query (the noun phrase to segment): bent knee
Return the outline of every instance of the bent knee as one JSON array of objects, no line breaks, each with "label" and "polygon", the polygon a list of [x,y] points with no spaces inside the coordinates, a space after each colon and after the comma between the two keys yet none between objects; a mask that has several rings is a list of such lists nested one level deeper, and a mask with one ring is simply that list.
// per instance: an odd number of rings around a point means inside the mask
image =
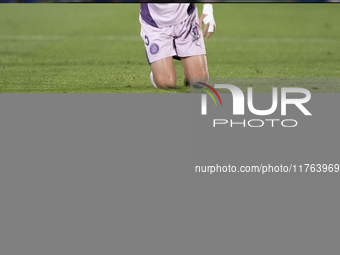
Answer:
[{"label": "bent knee", "polygon": [[185,77],[184,80],[184,85],[187,86],[191,86],[191,85],[199,83],[197,82],[205,83],[209,83],[209,75],[207,74],[206,76],[202,76],[198,77],[197,76],[191,77]]},{"label": "bent knee", "polygon": [[172,89],[176,87],[176,78],[174,77],[170,77],[172,78],[163,79],[159,79],[155,80],[155,82],[158,88],[161,89]]}]

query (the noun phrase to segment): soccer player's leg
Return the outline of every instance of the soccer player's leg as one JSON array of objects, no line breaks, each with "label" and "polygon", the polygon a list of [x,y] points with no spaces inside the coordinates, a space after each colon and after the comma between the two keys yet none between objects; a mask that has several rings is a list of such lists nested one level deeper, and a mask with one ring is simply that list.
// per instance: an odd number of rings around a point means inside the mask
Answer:
[{"label": "soccer player's leg", "polygon": [[176,87],[176,75],[175,68],[173,63],[172,56],[177,55],[174,47],[172,31],[172,27],[160,28],[156,28],[151,26],[147,24],[142,20],[140,20],[141,24],[141,36],[145,43],[145,48],[147,59],[151,67],[152,71],[150,75],[151,83],[157,88],[164,89],[168,89]]},{"label": "soccer player's leg", "polygon": [[151,64],[152,73],[153,77],[152,77],[154,82],[157,87],[157,88],[164,89],[170,89],[175,87],[176,85],[176,73],[172,57],[167,57],[156,61],[152,63]]},{"label": "soccer player's leg", "polygon": [[175,44],[177,55],[181,58],[184,71],[185,81],[187,86],[191,78],[200,78],[202,82],[207,82],[209,77],[206,57],[206,53],[204,40],[202,30],[198,28],[198,21],[197,8],[187,20],[176,27],[177,36],[175,40]]},{"label": "soccer player's leg", "polygon": [[181,58],[184,72],[185,80],[185,85],[189,85],[190,83],[190,79],[195,78],[200,78],[200,81],[206,83],[208,82],[209,75],[208,70],[207,64],[206,55],[194,55],[196,56],[183,57]]}]

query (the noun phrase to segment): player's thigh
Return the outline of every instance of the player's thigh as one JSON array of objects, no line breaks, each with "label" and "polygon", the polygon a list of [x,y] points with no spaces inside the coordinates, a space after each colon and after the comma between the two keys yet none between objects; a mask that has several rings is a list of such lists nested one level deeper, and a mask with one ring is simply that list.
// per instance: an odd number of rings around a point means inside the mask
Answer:
[{"label": "player's thigh", "polygon": [[167,89],[172,88],[176,86],[176,73],[172,57],[167,57],[162,59],[161,59],[151,63],[151,65],[153,76],[154,82],[156,83],[157,87]]},{"label": "player's thigh", "polygon": [[193,56],[181,58],[185,77],[187,81],[191,82],[190,81],[191,78],[198,78],[203,79],[204,82],[206,82],[209,76],[207,64],[206,55],[196,55],[194,56]]}]

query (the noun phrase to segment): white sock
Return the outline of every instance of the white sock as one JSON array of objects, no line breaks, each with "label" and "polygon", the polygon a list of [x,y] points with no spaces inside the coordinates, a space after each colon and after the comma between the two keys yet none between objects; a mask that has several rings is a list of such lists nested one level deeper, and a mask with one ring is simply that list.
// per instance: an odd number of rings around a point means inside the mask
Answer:
[{"label": "white sock", "polygon": [[157,87],[153,79],[153,74],[151,70],[150,77],[151,82],[156,89]]}]

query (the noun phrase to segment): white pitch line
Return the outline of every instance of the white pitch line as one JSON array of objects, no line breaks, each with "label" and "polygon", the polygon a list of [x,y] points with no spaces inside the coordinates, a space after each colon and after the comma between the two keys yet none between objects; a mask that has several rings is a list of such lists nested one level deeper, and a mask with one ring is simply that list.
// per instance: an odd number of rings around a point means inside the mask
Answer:
[{"label": "white pitch line", "polygon": [[108,36],[102,36],[101,39],[104,40],[116,40],[133,41],[142,41],[142,38],[139,36],[117,36],[112,35]]},{"label": "white pitch line", "polygon": [[235,42],[256,43],[336,43],[340,42],[340,39],[330,38],[271,38],[251,37],[240,38],[226,37],[215,37],[214,40],[220,42]]},{"label": "white pitch line", "polygon": [[46,41],[53,40],[68,40],[68,38],[67,36],[59,35],[0,35],[0,40],[16,40],[20,41],[31,40],[35,41],[36,40]]},{"label": "white pitch line", "polygon": [[136,41],[142,41],[142,38],[139,36],[116,36],[112,35],[104,36],[82,36],[62,35],[0,35],[0,40],[7,40],[28,41],[34,41],[39,40],[44,41],[44,40],[48,41],[61,40],[80,40],[84,39],[97,40],[111,40]]},{"label": "white pitch line", "polygon": [[[120,36],[116,35],[98,36],[82,36],[60,35],[0,35],[0,40],[5,40],[28,41],[47,41],[70,40],[81,40],[85,39],[96,40],[122,41],[142,41],[142,38],[139,36]],[[219,42],[242,43],[340,43],[340,38],[288,38],[276,38],[254,37],[221,37],[217,36],[210,39],[211,42]]]}]

